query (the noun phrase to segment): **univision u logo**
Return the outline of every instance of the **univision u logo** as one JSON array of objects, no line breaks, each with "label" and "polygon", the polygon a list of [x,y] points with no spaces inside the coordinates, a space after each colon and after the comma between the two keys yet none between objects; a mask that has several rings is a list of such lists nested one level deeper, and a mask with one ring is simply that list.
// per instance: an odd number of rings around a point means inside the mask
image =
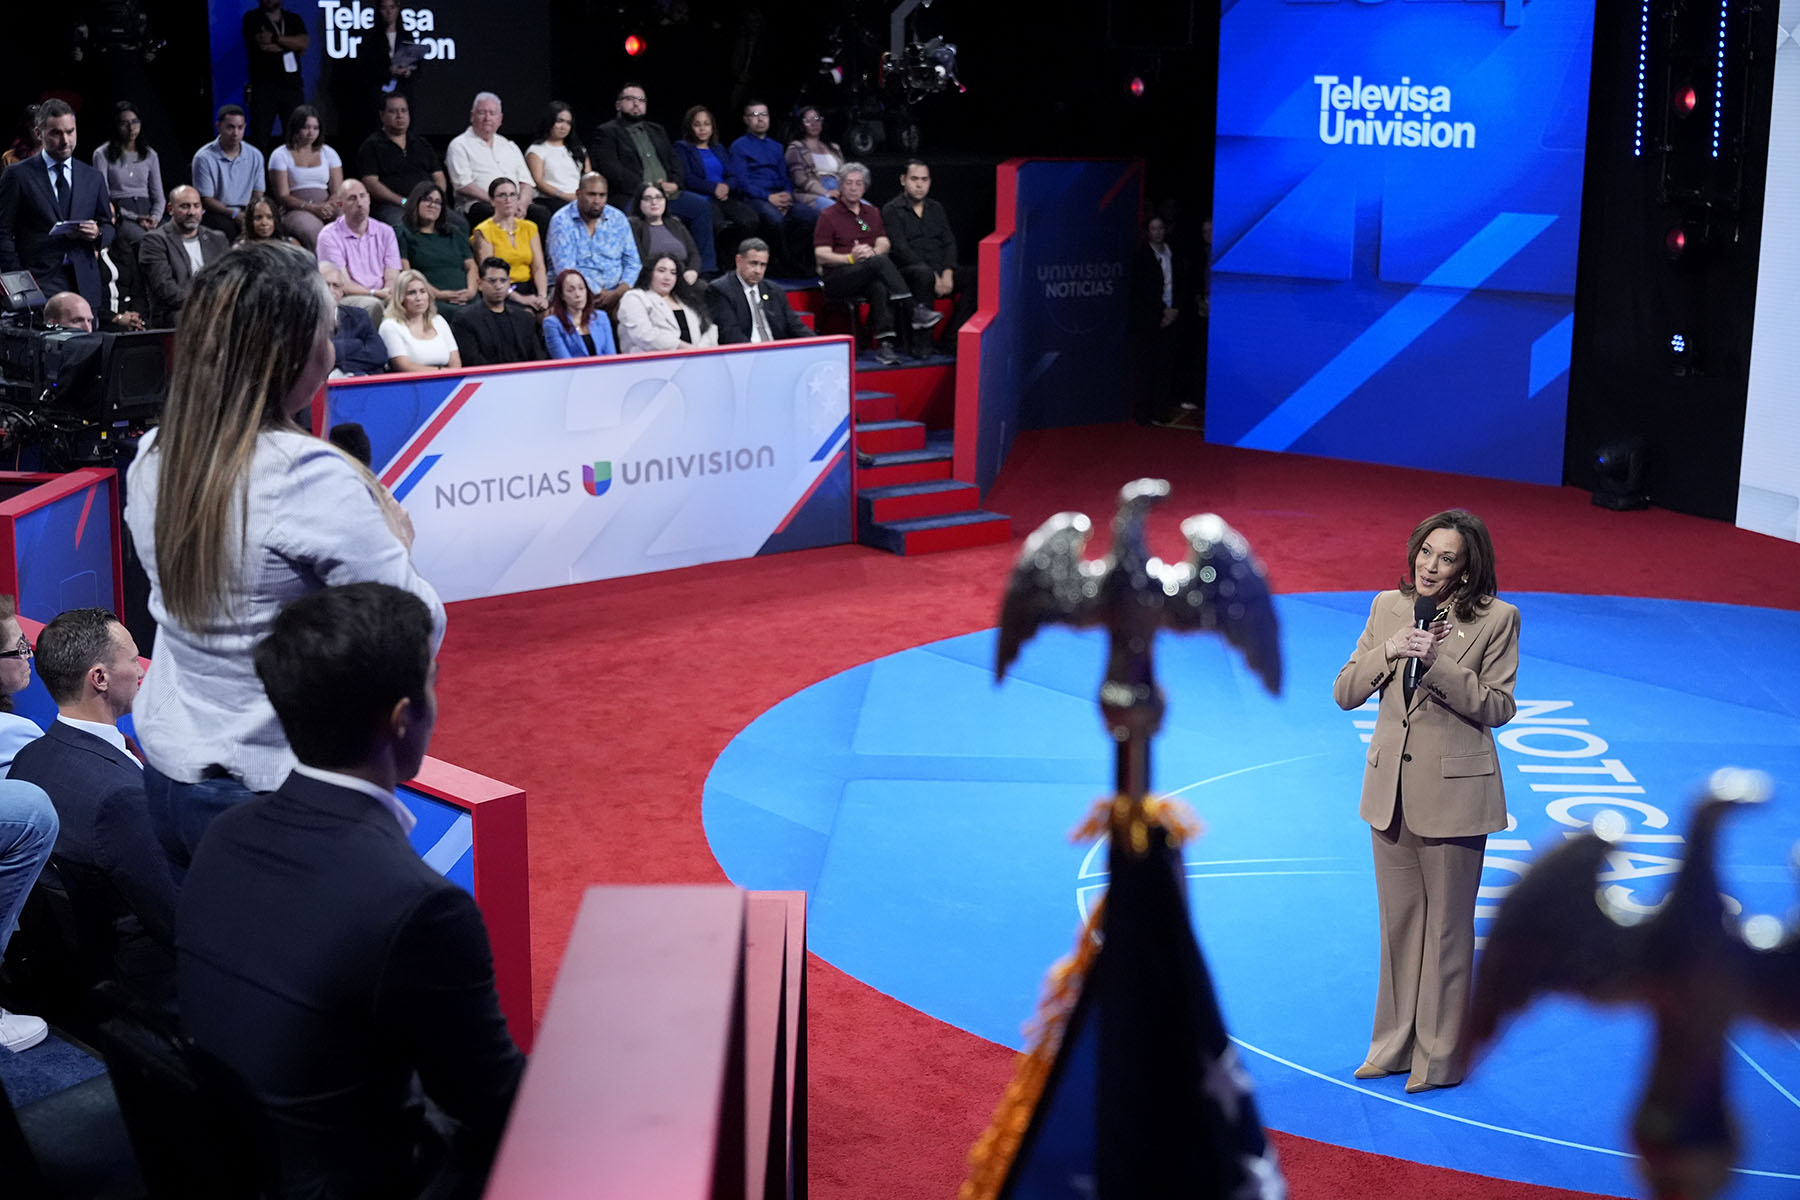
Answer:
[{"label": "univision u logo", "polygon": [[612,465],[610,461],[598,461],[588,465],[584,464],[582,468],[583,485],[589,495],[597,497],[603,495],[609,490],[612,480]]}]

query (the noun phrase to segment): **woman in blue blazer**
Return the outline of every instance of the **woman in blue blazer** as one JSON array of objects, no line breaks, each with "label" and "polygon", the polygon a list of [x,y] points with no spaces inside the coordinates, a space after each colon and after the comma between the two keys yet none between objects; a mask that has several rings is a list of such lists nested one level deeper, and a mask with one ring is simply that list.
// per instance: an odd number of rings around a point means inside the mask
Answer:
[{"label": "woman in blue blazer", "polygon": [[593,304],[593,295],[580,271],[567,268],[556,277],[549,309],[542,324],[543,336],[552,359],[583,358],[616,354],[617,350],[610,322],[605,313]]}]

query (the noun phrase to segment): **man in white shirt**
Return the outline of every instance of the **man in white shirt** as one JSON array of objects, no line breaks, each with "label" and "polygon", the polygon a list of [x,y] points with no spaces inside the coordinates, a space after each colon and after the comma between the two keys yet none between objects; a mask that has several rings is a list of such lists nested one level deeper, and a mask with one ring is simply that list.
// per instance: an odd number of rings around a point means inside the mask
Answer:
[{"label": "man in white shirt", "polygon": [[138,258],[146,292],[150,300],[150,321],[154,328],[174,327],[194,276],[202,266],[222,256],[230,250],[230,241],[215,229],[203,225],[203,199],[194,187],[182,184],[168,194],[169,221],[149,233],[140,242]]},{"label": "man in white shirt", "polygon": [[54,845],[61,882],[79,909],[103,918],[95,924],[111,931],[108,945],[70,946],[70,962],[111,960],[113,974],[147,1003],[167,1008],[173,1000],[175,886],[167,860],[150,825],[141,765],[116,723],[130,710],[144,675],[134,639],[114,615],[99,608],[67,610],[46,625],[37,638],[38,671],[59,712],[46,734],[17,752],[10,775],[41,786],[54,803],[61,827]]},{"label": "man in white shirt", "polygon": [[711,282],[711,306],[719,331],[720,344],[760,343],[811,336],[811,331],[791,308],[784,288],[764,278],[771,258],[768,243],[753,236],[741,242],[737,251],[734,271]]},{"label": "man in white shirt", "polygon": [[471,229],[494,214],[489,197],[489,186],[495,178],[511,178],[517,182],[526,214],[541,230],[546,229],[550,214],[543,204],[536,202],[536,188],[519,146],[498,132],[504,115],[499,97],[489,91],[477,94],[470,114],[470,127],[451,141],[444,161],[458,210],[465,214]]}]

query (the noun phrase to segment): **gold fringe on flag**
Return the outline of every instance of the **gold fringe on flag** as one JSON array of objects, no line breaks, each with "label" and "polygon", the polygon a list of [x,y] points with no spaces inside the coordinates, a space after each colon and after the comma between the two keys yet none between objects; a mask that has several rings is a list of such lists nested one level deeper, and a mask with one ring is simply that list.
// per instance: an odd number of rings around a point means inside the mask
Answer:
[{"label": "gold fringe on flag", "polygon": [[[1079,932],[1073,953],[1054,964],[1048,973],[1037,1012],[1024,1029],[1030,1049],[1017,1058],[1014,1074],[988,1127],[969,1151],[970,1172],[959,1190],[959,1200],[997,1200],[1041,1098],[1072,1013],[1099,948],[1105,902],[1104,897],[1091,908]],[[1200,821],[1188,805],[1168,798],[1135,799],[1120,795],[1098,801],[1085,820],[1070,835],[1076,843],[1106,834],[1138,856],[1148,853],[1150,828],[1162,827],[1171,845],[1180,847],[1203,830]]]}]

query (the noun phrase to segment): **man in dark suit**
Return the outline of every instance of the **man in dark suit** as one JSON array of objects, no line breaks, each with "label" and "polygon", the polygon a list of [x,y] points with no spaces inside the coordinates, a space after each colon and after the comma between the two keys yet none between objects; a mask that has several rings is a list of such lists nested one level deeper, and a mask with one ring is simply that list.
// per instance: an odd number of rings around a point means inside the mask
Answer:
[{"label": "man in dark suit", "polygon": [[176,323],[196,271],[230,251],[230,241],[220,232],[202,224],[203,204],[197,189],[184,184],[170,191],[168,202],[170,220],[149,233],[140,241],[138,255],[145,290],[151,301],[150,323],[156,328],[172,328]]},{"label": "man in dark suit", "polygon": [[0,179],[0,270],[31,272],[44,295],[77,290],[95,310],[104,308],[98,260],[98,248],[110,245],[115,235],[108,190],[103,174],[75,158],[77,134],[75,115],[67,103],[52,98],[38,106],[37,125],[42,151],[11,166]]},{"label": "man in dark suit", "polygon": [[393,791],[419,769],[436,717],[430,612],[409,593],[385,584],[360,583],[313,592],[282,609],[254,653],[255,667],[299,764],[277,791],[225,811],[207,828],[185,882],[177,914],[179,996],[184,1024],[199,1046],[236,1072],[259,1103],[271,1129],[279,1195],[412,1197],[430,1185],[478,1196],[525,1064],[500,1011],[486,929],[472,897],[423,863],[407,839],[414,819]]},{"label": "man in dark suit", "polygon": [[812,332],[792,309],[782,287],[764,279],[771,258],[768,243],[752,236],[739,244],[734,272],[722,276],[710,284],[710,306],[719,329],[720,345],[792,339],[811,336]]},{"label": "man in dark suit", "polygon": [[1166,239],[1166,222],[1155,215],[1145,224],[1144,241],[1132,256],[1127,326],[1133,369],[1134,420],[1145,426],[1170,419],[1185,381],[1178,376],[1177,363],[1180,344],[1181,295],[1185,282],[1185,268]]},{"label": "man in dark suit", "polygon": [[541,329],[535,316],[522,305],[508,301],[512,286],[509,266],[504,259],[490,256],[480,264],[479,301],[464,307],[451,321],[463,366],[484,366],[543,360],[549,357]]},{"label": "man in dark suit", "polygon": [[700,252],[699,271],[708,277],[717,270],[711,197],[685,190],[682,164],[661,124],[647,119],[647,95],[642,85],[626,83],[615,100],[616,118],[597,126],[589,147],[593,166],[611,185],[612,205],[632,216],[645,182],[657,182],[669,199],[667,211],[679,217],[687,226]]},{"label": "man in dark suit", "polygon": [[36,783],[52,798],[60,824],[52,859],[78,913],[89,917],[92,942],[68,948],[72,959],[111,963],[111,973],[152,1006],[167,1007],[173,1003],[175,888],[167,861],[148,821],[142,768],[116,724],[130,710],[143,675],[134,639],[113,614],[98,608],[67,610],[43,627],[36,646],[37,669],[59,713],[44,735],[19,750],[9,777]]}]

